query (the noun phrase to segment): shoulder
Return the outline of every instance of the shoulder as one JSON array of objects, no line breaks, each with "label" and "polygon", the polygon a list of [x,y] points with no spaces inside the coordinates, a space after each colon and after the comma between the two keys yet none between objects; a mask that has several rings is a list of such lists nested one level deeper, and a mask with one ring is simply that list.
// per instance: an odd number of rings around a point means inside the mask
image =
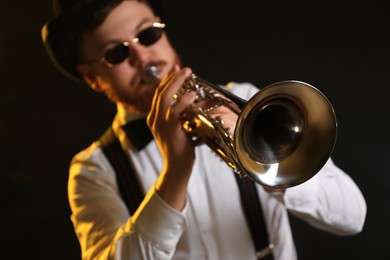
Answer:
[{"label": "shoulder", "polygon": [[253,96],[253,95],[259,91],[259,88],[258,88],[254,85],[251,83],[247,82],[243,82],[239,83],[240,82],[229,82],[226,86],[226,88],[232,92],[234,94],[246,100]]},{"label": "shoulder", "polygon": [[76,154],[72,159],[70,164],[69,175],[69,182],[82,179],[91,181],[104,180],[104,182],[110,182],[115,181],[115,176],[111,166],[108,160],[104,154],[100,146],[100,142],[94,142],[90,146]]}]

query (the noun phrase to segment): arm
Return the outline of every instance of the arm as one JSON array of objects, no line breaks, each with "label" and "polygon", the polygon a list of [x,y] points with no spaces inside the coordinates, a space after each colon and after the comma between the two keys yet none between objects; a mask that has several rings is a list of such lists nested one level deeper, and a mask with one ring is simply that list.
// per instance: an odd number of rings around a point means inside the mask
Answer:
[{"label": "arm", "polygon": [[72,210],[72,221],[82,250],[82,259],[159,259],[171,259],[178,241],[187,226],[184,214],[177,211],[168,206],[155,192],[154,186],[152,187],[134,216],[130,217],[127,209],[119,193],[116,185],[115,174],[101,150],[92,148],[76,156],[72,162],[68,188],[70,205]]},{"label": "arm", "polygon": [[73,160],[69,182],[69,195],[72,211],[72,218],[81,247],[84,259],[98,258],[126,259],[130,258],[139,259],[168,259],[172,257],[178,241],[186,226],[186,220],[182,212],[185,208],[186,202],[187,187],[195,157],[194,149],[182,129],[178,119],[184,108],[194,100],[195,96],[191,94],[185,95],[173,103],[173,96],[191,71],[187,69],[179,70],[176,66],[156,90],[153,104],[148,119],[148,123],[154,135],[164,161],[164,167],[155,184],[147,194],[143,202],[134,215],[129,218],[126,208],[118,193],[115,180],[109,176],[114,176],[113,170],[101,152],[97,152],[88,159],[88,155],[80,155]]},{"label": "arm", "polygon": [[191,144],[182,128],[179,118],[185,108],[195,100],[196,96],[194,92],[190,92],[182,96],[178,100],[174,100],[173,97],[179,90],[186,79],[191,73],[190,68],[179,69],[179,66],[174,66],[168,75],[162,81],[156,89],[151,109],[148,115],[147,122],[153,134],[162,156],[164,164],[164,168],[159,177],[156,184],[156,191],[167,204],[177,210],[181,211],[184,207],[186,202],[187,187],[195,159],[195,153],[193,145]]},{"label": "arm", "polygon": [[366,203],[362,194],[358,187],[350,177],[335,165],[330,158],[323,168],[312,178],[303,184],[287,189],[284,194],[283,201],[290,213],[306,221],[311,225],[317,228],[336,235],[353,235],[361,232],[365,221],[366,213]]}]

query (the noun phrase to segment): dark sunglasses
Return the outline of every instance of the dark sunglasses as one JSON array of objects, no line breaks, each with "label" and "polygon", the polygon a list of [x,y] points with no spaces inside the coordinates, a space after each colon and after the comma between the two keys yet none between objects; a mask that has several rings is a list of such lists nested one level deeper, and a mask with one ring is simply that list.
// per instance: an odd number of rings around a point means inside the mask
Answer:
[{"label": "dark sunglasses", "polygon": [[127,58],[128,58],[131,52],[130,46],[133,44],[138,43],[144,46],[149,46],[155,43],[161,39],[165,26],[165,24],[156,22],[151,25],[151,26],[146,28],[138,33],[137,37],[129,41],[123,42],[118,44],[106,52],[102,58],[98,61],[105,64],[109,67],[111,67],[122,62]]}]

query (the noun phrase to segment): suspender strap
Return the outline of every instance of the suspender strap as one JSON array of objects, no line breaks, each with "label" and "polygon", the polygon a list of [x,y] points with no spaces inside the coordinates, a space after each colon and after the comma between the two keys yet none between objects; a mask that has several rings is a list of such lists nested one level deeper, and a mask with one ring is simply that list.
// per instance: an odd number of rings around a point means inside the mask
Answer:
[{"label": "suspender strap", "polygon": [[250,230],[255,246],[256,252],[258,259],[273,260],[272,251],[273,245],[269,243],[268,237],[268,233],[266,227],[262,209],[257,191],[254,182],[247,177],[242,177],[237,174],[235,174],[241,196],[241,201],[248,224],[250,226]]},{"label": "suspender strap", "polygon": [[[122,148],[111,127],[100,138],[101,147],[106,157],[107,157],[115,171],[117,183],[121,195],[130,213],[133,214],[141,203],[143,199],[144,195],[140,188],[139,184],[134,171],[134,167]],[[268,242],[268,235],[258,194],[254,182],[248,178],[242,178],[237,174],[234,173],[240,190],[241,200],[245,214],[255,246],[258,259],[273,260],[272,251],[273,245]]]},{"label": "suspender strap", "polygon": [[134,173],[134,168],[132,164],[124,152],[121,146],[120,142],[113,131],[111,127],[101,136],[100,140],[102,149],[106,157],[107,157],[115,171],[116,175],[117,184],[121,195],[131,215],[133,215],[139,206],[143,199],[144,195],[141,189],[135,174]]}]

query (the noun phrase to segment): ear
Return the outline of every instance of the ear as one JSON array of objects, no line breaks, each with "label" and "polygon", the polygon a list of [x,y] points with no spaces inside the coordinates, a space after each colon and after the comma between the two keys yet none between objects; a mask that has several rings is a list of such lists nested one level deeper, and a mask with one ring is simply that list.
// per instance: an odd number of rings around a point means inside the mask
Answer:
[{"label": "ear", "polygon": [[97,77],[91,68],[91,66],[87,64],[78,64],[76,67],[77,70],[80,74],[84,80],[94,91],[99,92],[103,92],[104,90],[100,83]]}]

